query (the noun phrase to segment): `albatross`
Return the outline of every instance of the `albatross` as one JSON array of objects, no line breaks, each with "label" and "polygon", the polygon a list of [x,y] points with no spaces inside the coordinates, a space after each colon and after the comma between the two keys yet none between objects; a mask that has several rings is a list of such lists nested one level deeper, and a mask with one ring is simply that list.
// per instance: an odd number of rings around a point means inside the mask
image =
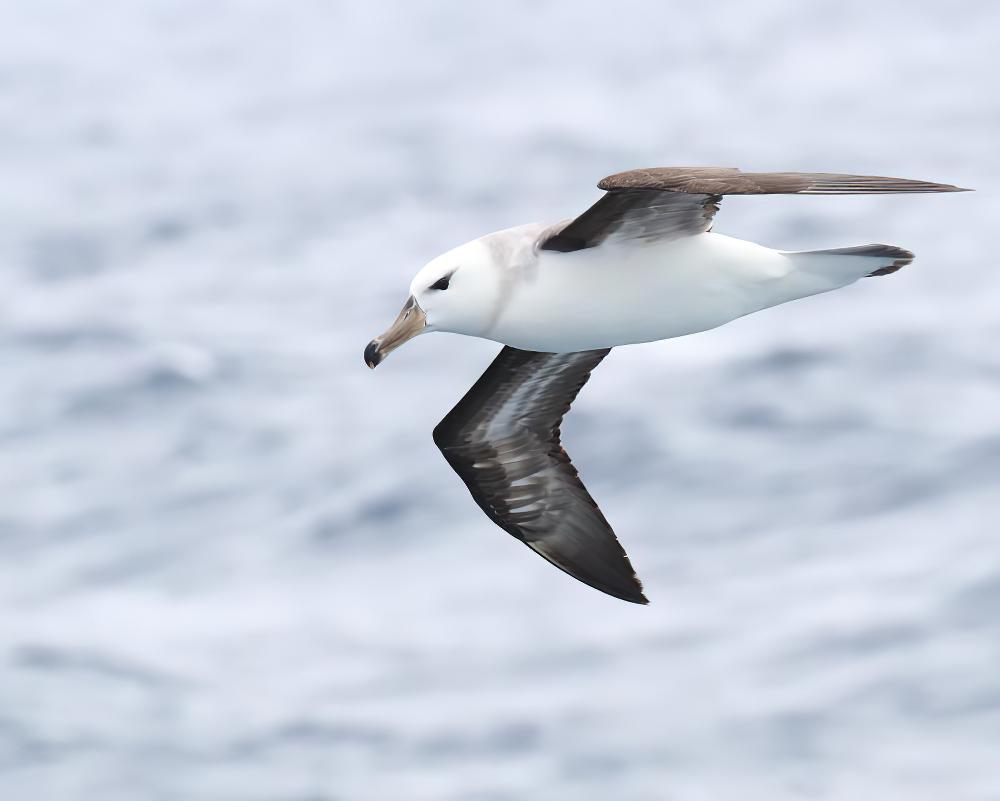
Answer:
[{"label": "albatross", "polygon": [[626,553],[595,501],[585,488],[560,441],[560,423],[593,370],[615,346],[668,339],[711,329],[756,311],[852,284],[860,278],[888,275],[913,262],[913,253],[897,246],[875,244],[811,251],[780,251],[711,231],[723,195],[837,195],[968,191],[956,186],[888,177],[794,172],[749,173],[735,168],[638,168],[608,176],[597,184],[606,193],[578,217],[553,224],[528,224],[488,234],[435,257],[415,275],[404,307],[390,327],[365,347],[364,361],[373,369],[392,351],[419,334],[441,330],[495,341],[505,346],[478,381],[433,431],[433,440],[489,519],[570,576],[616,598],[645,605],[648,601]]}]

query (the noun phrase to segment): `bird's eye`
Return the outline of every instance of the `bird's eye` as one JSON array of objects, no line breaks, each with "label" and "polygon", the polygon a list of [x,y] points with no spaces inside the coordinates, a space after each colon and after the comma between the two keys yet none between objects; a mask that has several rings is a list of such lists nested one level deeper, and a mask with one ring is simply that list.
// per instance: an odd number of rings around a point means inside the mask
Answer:
[{"label": "bird's eye", "polygon": [[448,289],[450,280],[450,276],[444,276],[436,281],[436,282],[429,287],[429,289],[436,290],[444,290]]}]

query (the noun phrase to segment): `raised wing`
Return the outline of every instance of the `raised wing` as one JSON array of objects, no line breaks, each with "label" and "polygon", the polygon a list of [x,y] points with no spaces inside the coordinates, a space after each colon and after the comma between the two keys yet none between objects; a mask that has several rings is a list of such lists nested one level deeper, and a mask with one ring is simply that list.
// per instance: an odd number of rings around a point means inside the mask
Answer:
[{"label": "raised wing", "polygon": [[574,578],[615,597],[635,603],[648,603],[626,554],[600,510],[583,485],[560,442],[560,424],[570,405],[609,349],[560,354],[531,352],[505,347],[473,387],[434,430],[434,440],[453,469],[462,478],[477,503],[496,524]]},{"label": "raised wing", "polygon": [[539,243],[540,249],[566,252],[593,247],[613,236],[624,240],[640,242],[667,239],[698,234],[709,230],[723,194],[789,194],[822,195],[943,192],[968,191],[951,185],[896,178],[825,173],[744,173],[735,168],[704,167],[638,169],[607,176],[597,185],[608,192],[584,213]]}]

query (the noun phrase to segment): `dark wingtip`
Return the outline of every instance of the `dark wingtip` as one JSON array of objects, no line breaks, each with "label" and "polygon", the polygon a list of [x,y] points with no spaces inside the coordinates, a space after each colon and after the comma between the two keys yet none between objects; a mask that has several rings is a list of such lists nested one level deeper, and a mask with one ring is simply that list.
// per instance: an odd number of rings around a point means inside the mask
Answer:
[{"label": "dark wingtip", "polygon": [[556,565],[578,580],[616,599],[638,605],[646,605],[650,603],[644,592],[641,581],[636,576],[632,576],[632,586],[612,585],[602,582],[590,581],[585,577],[572,573],[559,565]]},{"label": "dark wingtip", "polygon": [[647,605],[650,603],[645,593],[641,582],[636,575],[634,578],[636,586],[634,595],[627,597],[622,596],[622,599],[640,605]]},{"label": "dark wingtip", "polygon": [[591,585],[602,592],[615,598],[626,602],[638,605],[647,605],[651,602],[640,588],[632,592],[625,592],[605,588],[594,585]]},{"label": "dark wingtip", "polygon": [[939,183],[913,181],[914,187],[913,191],[920,192],[965,192],[976,191],[972,189],[961,187],[955,185]]},{"label": "dark wingtip", "polygon": [[639,605],[649,605],[649,600],[645,594],[641,580],[633,572],[627,584],[621,581],[611,584],[604,581],[591,581],[586,577],[569,571],[557,564],[563,570],[579,580],[614,598]]}]

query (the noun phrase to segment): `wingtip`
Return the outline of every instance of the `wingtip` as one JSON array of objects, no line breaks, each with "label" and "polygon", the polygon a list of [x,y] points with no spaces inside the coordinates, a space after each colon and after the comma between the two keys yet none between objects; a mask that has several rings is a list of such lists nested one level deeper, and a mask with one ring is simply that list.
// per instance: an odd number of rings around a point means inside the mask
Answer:
[{"label": "wingtip", "polygon": [[644,588],[641,581],[638,576],[632,575],[633,586],[627,589],[623,590],[616,588],[613,590],[606,587],[595,586],[595,588],[600,590],[621,600],[639,605],[647,605],[650,603],[648,598],[645,594]]},{"label": "wingtip", "polygon": [[584,575],[552,560],[547,557],[554,565],[582,583],[611,597],[619,600],[638,605],[648,605],[650,601],[646,595],[641,581],[634,573],[628,581],[618,581],[612,582],[596,580],[593,576]]},{"label": "wingtip", "polygon": [[645,593],[645,590],[642,582],[637,575],[633,574],[633,578],[635,585],[635,598],[630,600],[634,603],[642,605],[649,605],[649,600]]},{"label": "wingtip", "polygon": [[[595,585],[591,583],[590,586],[607,595],[622,601],[638,605],[649,605],[650,602],[641,587],[630,590],[624,590]],[[579,580],[579,577],[573,576]],[[589,583],[585,581],[582,583]]]},{"label": "wingtip", "polygon": [[949,184],[932,182],[913,181],[917,192],[936,192],[940,193],[963,192],[976,191],[972,189]]}]

